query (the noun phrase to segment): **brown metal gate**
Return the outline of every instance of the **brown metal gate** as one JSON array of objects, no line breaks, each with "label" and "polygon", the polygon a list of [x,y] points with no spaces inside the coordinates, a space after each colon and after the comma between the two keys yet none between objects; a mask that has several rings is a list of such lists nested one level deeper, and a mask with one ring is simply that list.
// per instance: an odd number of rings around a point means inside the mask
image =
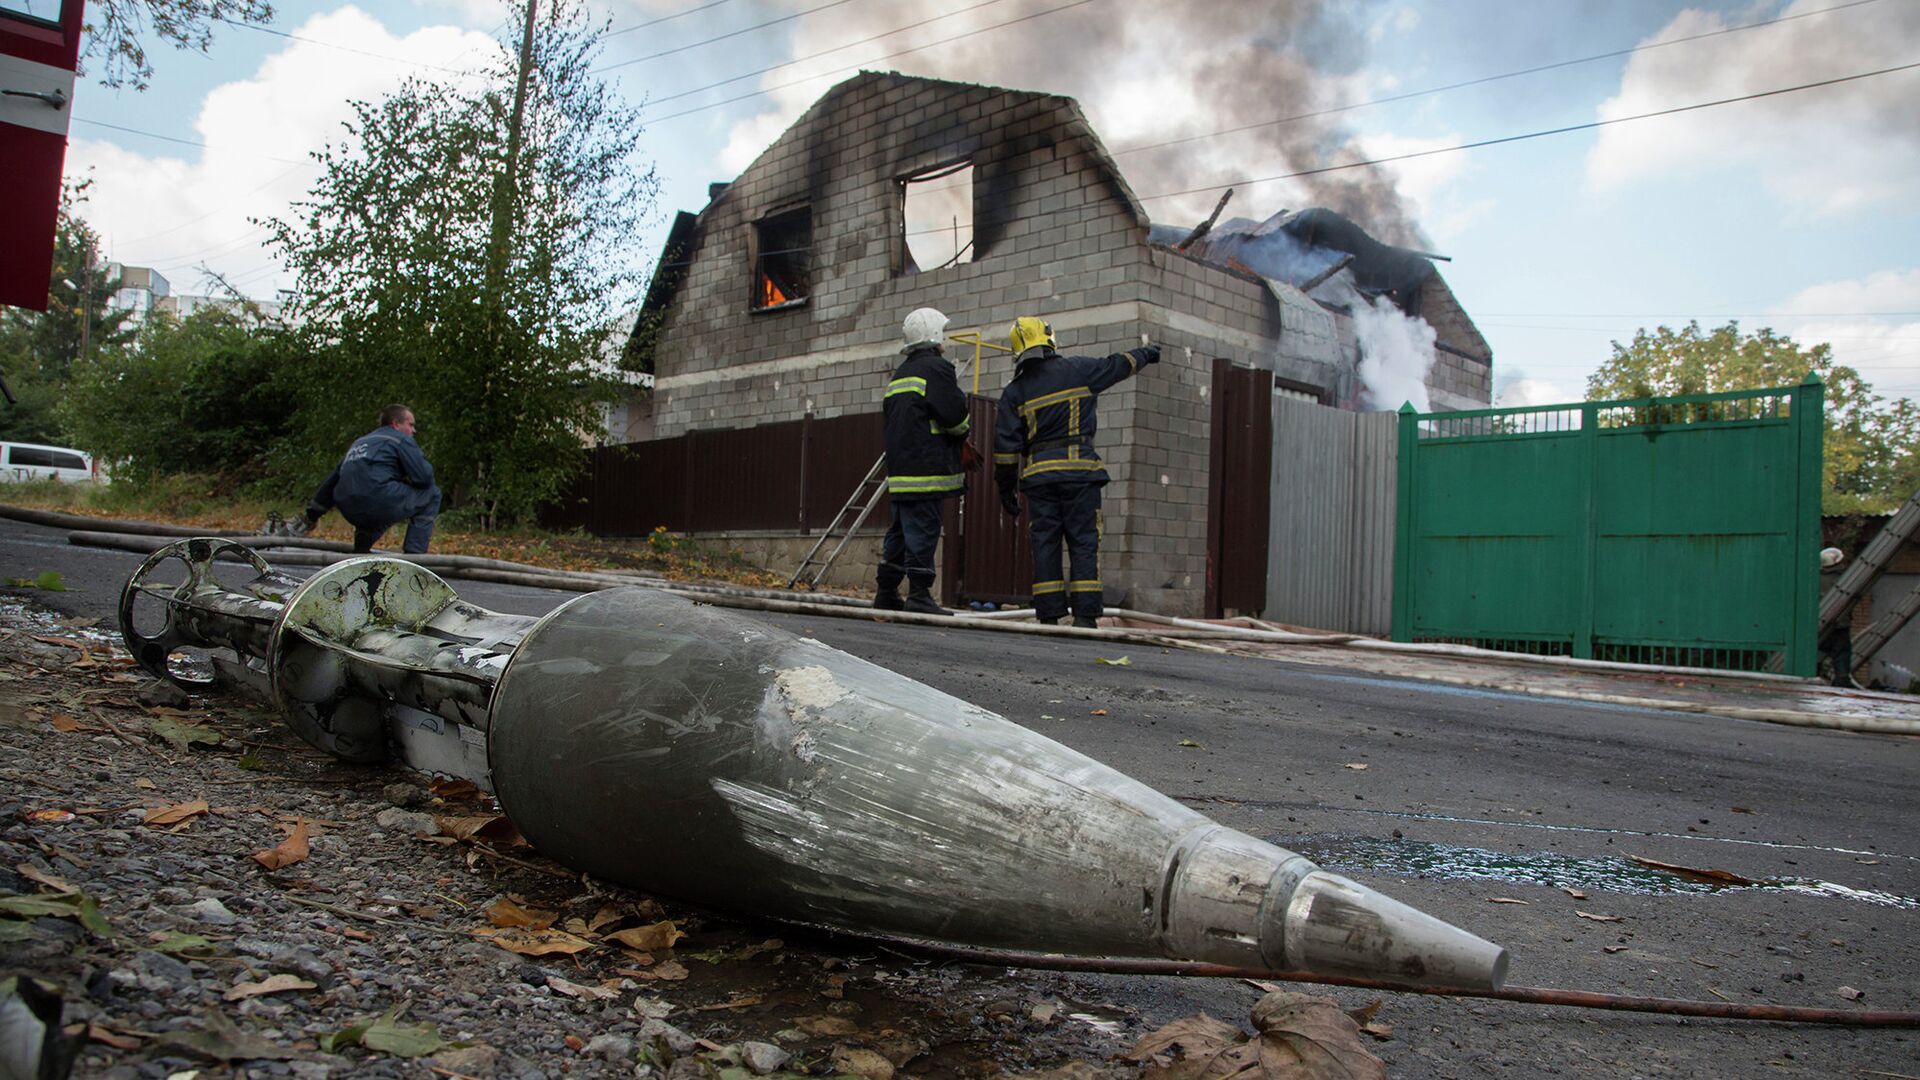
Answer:
[{"label": "brown metal gate", "polygon": [[1255,613],[1265,608],[1271,481],[1273,374],[1263,369],[1234,367],[1226,358],[1214,360],[1209,484],[1207,610],[1214,618],[1229,612]]},{"label": "brown metal gate", "polygon": [[981,601],[1022,604],[1030,602],[1031,558],[1026,517],[1010,518],[1002,509],[993,476],[992,455],[997,399],[975,396],[970,399],[972,423],[970,440],[983,459],[980,467],[969,474],[962,506],[962,534],[948,548],[947,579],[956,583],[948,602]]}]

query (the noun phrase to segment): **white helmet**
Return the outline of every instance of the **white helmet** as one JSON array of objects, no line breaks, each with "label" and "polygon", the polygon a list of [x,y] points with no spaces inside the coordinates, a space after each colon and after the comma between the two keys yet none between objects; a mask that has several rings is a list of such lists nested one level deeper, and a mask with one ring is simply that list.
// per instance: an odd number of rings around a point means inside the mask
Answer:
[{"label": "white helmet", "polygon": [[910,312],[903,321],[902,336],[905,344],[901,352],[908,352],[920,347],[940,345],[944,338],[944,329],[949,321],[948,317],[936,309],[923,307]]}]

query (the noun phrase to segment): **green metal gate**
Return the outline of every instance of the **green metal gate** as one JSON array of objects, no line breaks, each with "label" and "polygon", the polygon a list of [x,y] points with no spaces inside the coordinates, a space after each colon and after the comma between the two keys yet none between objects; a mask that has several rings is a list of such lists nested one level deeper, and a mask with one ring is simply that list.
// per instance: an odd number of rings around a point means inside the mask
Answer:
[{"label": "green metal gate", "polygon": [[1399,641],[1450,641],[1514,651],[1633,662],[1748,670],[1765,670],[1777,653],[1787,674],[1813,676],[1815,667],[1824,388],[1815,374],[1796,387],[1692,396],[1421,414],[1405,406],[1400,414],[1393,638]]}]

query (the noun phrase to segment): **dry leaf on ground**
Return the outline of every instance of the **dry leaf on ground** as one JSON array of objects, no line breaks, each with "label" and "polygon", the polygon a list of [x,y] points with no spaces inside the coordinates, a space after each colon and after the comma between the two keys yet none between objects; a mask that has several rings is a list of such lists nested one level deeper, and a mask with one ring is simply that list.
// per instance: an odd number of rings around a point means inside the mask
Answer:
[{"label": "dry leaf on ground", "polygon": [[794,1026],[810,1035],[833,1037],[852,1035],[858,1032],[858,1026],[848,1018],[830,1015],[813,1015],[794,1018]]},{"label": "dry leaf on ground", "polygon": [[637,971],[631,976],[644,981],[681,981],[688,977],[688,969],[678,961],[668,960],[652,967]]},{"label": "dry leaf on ground", "polygon": [[1724,870],[1695,868],[1627,854],[1626,858],[1637,864],[1651,868],[1668,871],[1690,879],[1713,884],[1736,885],[1754,885],[1755,881]]},{"label": "dry leaf on ground", "polygon": [[223,995],[226,1001],[237,1001],[253,997],[289,991],[314,989],[316,984],[293,975],[281,973],[272,975],[262,981],[238,983]]},{"label": "dry leaf on ground", "polygon": [[618,997],[618,991],[604,987],[583,985],[555,976],[548,976],[546,983],[548,987],[557,992],[570,997],[594,1000],[612,1000]]},{"label": "dry leaf on ground", "polygon": [[50,716],[48,720],[50,726],[56,731],[63,733],[76,733],[96,730],[95,726],[73,715],[62,713],[55,713]]},{"label": "dry leaf on ground", "polygon": [[75,886],[56,876],[41,870],[29,863],[18,863],[14,868],[20,875],[62,893],[76,893],[80,890]]},{"label": "dry leaf on ground", "polygon": [[1850,986],[1843,985],[1837,988],[1838,995],[1850,1001],[1857,1001],[1864,997],[1864,992]]},{"label": "dry leaf on ground", "polygon": [[1306,1080],[1386,1080],[1385,1062],[1367,1051],[1358,1039],[1359,1027],[1333,1000],[1288,992],[1268,994],[1253,1006],[1252,1021],[1259,1034],[1259,1062],[1270,1077],[1299,1077]]},{"label": "dry leaf on ground", "polygon": [[196,799],[189,801],[147,811],[143,819],[143,824],[159,827],[176,824],[208,812],[210,808],[206,799]]},{"label": "dry leaf on ground", "polygon": [[485,909],[484,914],[492,926],[499,928],[526,928],[536,930],[545,930],[553,924],[557,917],[556,912],[524,907],[512,896],[502,896]]},{"label": "dry leaf on ground", "polygon": [[1575,914],[1580,918],[1598,922],[1611,923],[1624,921],[1624,917],[1603,914],[1599,914],[1576,910]]},{"label": "dry leaf on ground", "polygon": [[559,930],[522,928],[492,929],[483,928],[473,931],[476,936],[517,954],[529,956],[560,955],[573,955],[595,947],[593,942]]},{"label": "dry leaf on ground", "polygon": [[673,921],[662,921],[644,926],[626,929],[607,935],[607,939],[640,952],[661,952],[672,948],[675,943],[686,936]]},{"label": "dry leaf on ground", "polygon": [[430,782],[428,791],[431,795],[447,801],[481,801],[486,795],[470,780],[459,778],[438,778]]},{"label": "dry leaf on ground", "polygon": [[839,1073],[856,1075],[871,1080],[892,1080],[895,1070],[894,1065],[878,1052],[865,1049],[837,1046],[831,1056],[832,1065]]},{"label": "dry leaf on ground", "polygon": [[1363,771],[1371,767],[1366,763],[1345,763],[1343,767],[1349,770]]},{"label": "dry leaf on ground", "polygon": [[96,1023],[87,1025],[86,1034],[87,1039],[122,1051],[131,1051],[139,1049],[142,1043],[139,1038],[114,1032]]},{"label": "dry leaf on ground", "polygon": [[305,820],[297,820],[290,835],[277,846],[252,853],[252,858],[269,871],[278,870],[306,859],[310,853],[308,824]]},{"label": "dry leaf on ground", "polygon": [[1589,898],[1589,894],[1576,888],[1563,886],[1562,891],[1570,897],[1577,900],[1584,900]]},{"label": "dry leaf on ground", "polygon": [[1530,901],[1508,897],[1489,897],[1487,902],[1497,904],[1524,905],[1530,905]]}]

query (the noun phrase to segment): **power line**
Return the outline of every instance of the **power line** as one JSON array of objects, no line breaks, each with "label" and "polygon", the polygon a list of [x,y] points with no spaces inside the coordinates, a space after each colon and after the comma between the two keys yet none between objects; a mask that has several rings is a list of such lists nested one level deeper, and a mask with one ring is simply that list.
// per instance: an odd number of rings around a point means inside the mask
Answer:
[{"label": "power line", "polygon": [[1591,55],[1369,100],[1201,134],[1181,137],[1112,151],[1115,156],[1134,153],[1333,115],[1379,105],[1394,103],[1519,77],[1625,56],[1644,51],[1756,29],[1876,3],[1880,0],[1852,0],[1830,7]]},{"label": "power line", "polygon": [[859,70],[869,65],[933,48],[966,38],[1081,6],[1095,0],[1072,0],[1058,6],[952,36],[857,63],[819,73],[786,83],[649,119],[648,123],[656,123],[689,115],[760,96],[847,72]]},{"label": "power line", "polygon": [[731,0],[708,0],[708,2],[672,14],[661,16],[621,29],[608,31],[603,38],[616,36],[646,28],[661,23],[676,19],[728,3]]},{"label": "power line", "polygon": [[852,0],[828,0],[817,6],[712,37],[678,46],[643,56],[622,61],[593,70],[588,74],[598,74],[671,55],[736,37],[779,24],[795,20],[810,14],[849,3]]},{"label": "power line", "polygon": [[981,0],[969,6],[937,15],[891,30],[753,71],[670,95],[650,99],[648,105],[654,105],[691,96],[736,82],[762,75],[860,45],[866,44],[913,29],[975,10],[1004,0]]},{"label": "power line", "polygon": [[1606,127],[1629,122],[1672,115],[1829,86],[1920,68],[1920,61],[1907,64],[1728,98],[1550,129],[1471,142],[1258,178],[1246,179],[1176,191],[1138,196],[1141,201],[1153,200],[1218,191],[1228,187],[1241,187],[1377,165]]}]

